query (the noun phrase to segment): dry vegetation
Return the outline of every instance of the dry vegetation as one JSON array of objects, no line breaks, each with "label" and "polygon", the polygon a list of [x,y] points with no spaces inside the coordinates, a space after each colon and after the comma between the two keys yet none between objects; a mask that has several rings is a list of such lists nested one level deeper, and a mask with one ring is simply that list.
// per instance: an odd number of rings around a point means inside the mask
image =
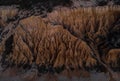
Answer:
[{"label": "dry vegetation", "polygon": [[4,30],[4,26],[5,28],[9,23],[10,22],[14,20],[15,20],[15,18],[18,13],[18,9],[13,6],[9,7],[1,6],[0,9],[0,33],[1,35],[3,28]]},{"label": "dry vegetation", "polygon": [[120,49],[111,49],[106,56],[106,59],[107,63],[115,67],[116,66],[120,67],[117,65],[119,65],[120,57]]},{"label": "dry vegetation", "polygon": [[69,9],[63,12],[62,10],[58,11],[54,11],[54,12],[47,15],[49,16],[45,19],[40,18],[42,17],[36,16],[32,16],[28,18],[24,19],[20,21],[18,26],[14,29],[13,28],[14,33],[5,41],[5,45],[2,41],[0,48],[0,53],[2,56],[2,63],[7,65],[10,66],[16,65],[17,66],[32,65],[32,63],[36,63],[36,64],[39,68],[43,66],[45,66],[45,68],[49,69],[49,66],[52,66],[52,68],[59,68],[63,67],[67,69],[75,68],[73,69],[75,69],[87,67],[92,68],[98,65],[98,59],[97,61],[95,57],[94,59],[94,53],[99,53],[100,60],[108,64],[112,64],[112,66],[116,65],[120,66],[118,63],[119,63],[120,55],[120,49],[111,49],[107,40],[109,33],[112,32],[112,29],[117,32],[120,27],[118,22],[120,19],[120,8],[119,6],[107,7],[109,6],[105,7],[87,8],[72,9]]},{"label": "dry vegetation", "polygon": [[[65,29],[66,29],[72,33],[72,32],[78,37],[82,39],[86,38],[85,37],[85,35],[89,34],[93,34],[96,36],[94,37],[101,36],[107,36],[106,34],[108,33],[110,29],[115,28],[111,25],[117,21],[117,19],[119,19],[120,10],[119,6],[114,6],[116,7],[108,7],[98,8],[100,7],[92,8],[86,8],[74,9],[62,12],[62,10],[60,11],[54,11],[56,12],[51,14],[50,14],[48,18],[49,22],[53,23],[51,24],[56,24],[63,25]],[[54,16],[52,15],[54,14]]]},{"label": "dry vegetation", "polygon": [[[94,42],[95,46],[94,48],[99,48],[97,49],[102,51],[102,54],[100,55],[107,55],[108,51],[112,48],[106,43],[108,43],[107,38],[109,38],[108,36],[110,32],[112,32],[113,28],[116,33],[120,27],[119,24],[120,23],[116,24],[118,21],[119,23],[120,13],[120,8],[119,6],[115,6],[111,7],[112,6],[108,6],[104,7],[88,8],[83,8],[77,9],[67,10],[64,12],[61,11],[63,10],[58,11],[54,11],[54,12],[48,15],[48,22],[50,22],[52,24],[58,24],[63,26],[63,28],[67,29],[70,33],[76,37],[81,39],[87,41],[88,44],[90,41],[90,40]],[[120,59],[120,58],[115,55],[113,58],[115,57],[119,59]],[[103,58],[106,56],[102,56]],[[54,17],[53,15],[54,13]]]},{"label": "dry vegetation", "polygon": [[[11,54],[7,55],[5,53],[6,57],[6,61],[8,60],[10,65],[12,63],[17,65],[22,64],[22,65],[27,64],[32,64],[32,62],[36,62],[37,65],[42,66],[40,65],[45,65],[47,68],[49,65],[53,65],[53,67],[58,67],[65,66],[65,68],[74,68],[83,67],[83,62],[85,66],[89,66],[90,67],[95,64],[96,64],[96,60],[89,55],[92,53],[90,49],[85,42],[77,38],[70,34],[67,30],[63,29],[63,27],[58,25],[59,26],[50,26],[49,24],[47,25],[44,23],[40,17],[31,17],[26,19],[25,19],[20,22],[18,27],[15,29],[15,33],[13,39],[11,37],[11,40],[13,40],[12,49],[11,47],[12,51]],[[75,60],[72,60],[73,59]]]},{"label": "dry vegetation", "polygon": [[10,19],[14,18],[17,14],[18,13],[18,9],[14,7],[10,6],[12,7],[1,7],[0,10],[0,18],[5,22],[9,19]]}]

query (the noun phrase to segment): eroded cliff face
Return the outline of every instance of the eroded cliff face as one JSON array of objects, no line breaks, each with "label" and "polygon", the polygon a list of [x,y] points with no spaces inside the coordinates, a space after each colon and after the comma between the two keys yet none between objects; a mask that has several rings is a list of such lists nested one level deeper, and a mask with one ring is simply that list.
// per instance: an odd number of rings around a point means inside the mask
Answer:
[{"label": "eroded cliff face", "polygon": [[45,24],[45,23],[40,17],[36,16],[37,17],[33,16],[31,17],[20,21],[18,26],[13,30],[14,32],[4,43],[4,50],[2,54],[3,58],[2,59],[3,64],[6,63],[11,66],[15,64],[16,65],[24,66],[24,64],[32,65],[33,62],[35,62],[39,67],[44,66],[47,68],[50,64],[53,68],[56,67],[63,67],[64,65],[64,68],[74,68],[83,67],[83,61],[85,66],[91,66],[95,64],[96,64],[96,60],[90,55],[92,52],[88,45],[82,40],[75,37],[60,25],[53,26],[49,24]]},{"label": "eroded cliff face", "polygon": [[[114,32],[118,32],[120,30],[119,25],[119,16],[120,12],[119,10],[119,6],[115,6],[117,7],[89,8],[83,8],[71,10],[69,10],[65,12],[60,11],[56,11],[56,14],[53,13],[49,14],[47,18],[42,18],[38,16],[33,16],[20,20],[18,24],[15,28],[9,28],[9,26],[4,29],[5,34],[3,38],[1,35],[1,50],[2,61],[3,66],[4,64],[9,66],[18,65],[18,66],[31,65],[35,61],[36,65],[40,67],[44,65],[46,67],[51,66],[54,68],[59,67],[63,67],[68,69],[71,68],[76,68],[80,67],[80,68],[97,66],[97,60],[91,55],[95,53],[94,52],[93,49],[97,50],[100,55],[100,58],[104,60],[104,62],[106,62],[110,64],[112,63],[114,67],[114,64],[118,63],[117,65],[119,66],[119,62],[118,64],[119,58],[120,58],[119,53],[115,54],[112,54],[114,53],[108,50],[112,50],[111,49],[119,52],[119,41],[116,45],[118,46],[111,45],[110,41],[108,40],[109,36],[113,31],[114,29]],[[113,59],[105,58],[108,56],[109,58],[109,55],[113,55]],[[93,47],[93,48],[90,47],[91,43]],[[114,34],[112,37],[114,38]],[[10,36],[5,36],[8,35]],[[116,38],[117,39],[120,37]]]},{"label": "eroded cliff face", "polygon": [[72,9],[64,7],[65,8],[57,8],[50,13],[46,13],[46,17],[42,17],[39,15],[36,16],[35,13],[25,10],[22,11],[12,7],[12,11],[10,10],[5,11],[1,12],[0,17],[0,58],[1,68],[9,70],[8,68],[16,68],[21,71],[28,71],[33,68],[37,71],[35,75],[36,76],[40,73],[61,73],[65,71],[65,70],[72,71],[89,71],[97,69],[97,70],[104,71],[107,69],[111,68],[115,71],[119,71],[120,63],[120,11],[120,7],[118,6],[107,6],[103,7],[98,7],[82,8]]}]

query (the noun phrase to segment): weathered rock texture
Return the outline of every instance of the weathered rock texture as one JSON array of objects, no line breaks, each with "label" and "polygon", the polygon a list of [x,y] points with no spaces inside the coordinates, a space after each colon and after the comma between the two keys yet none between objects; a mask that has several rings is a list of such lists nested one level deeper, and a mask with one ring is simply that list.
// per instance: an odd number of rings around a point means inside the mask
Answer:
[{"label": "weathered rock texture", "polygon": [[[94,42],[93,43],[92,45],[94,49],[99,50],[100,56],[100,57],[104,59],[104,58],[108,53],[111,49],[113,49],[117,48],[119,51],[120,44],[119,46],[120,42],[119,35],[118,31],[120,30],[120,18],[119,14],[120,14],[119,10],[120,10],[119,6],[115,6],[113,7],[106,7],[98,8],[100,7],[92,8],[83,8],[71,10],[66,10],[66,12],[58,11],[56,11],[48,16],[48,22],[51,22],[53,24],[58,24],[63,26],[63,28],[67,30],[74,36],[85,41],[89,46],[90,41]],[[118,57],[115,53],[116,58],[114,59],[119,59],[119,54]],[[114,41],[114,45],[112,41],[112,39]],[[116,31],[116,33],[118,34],[114,35]],[[51,15],[55,14],[54,15],[54,16]],[[112,61],[112,58],[111,59]],[[110,62],[110,59],[109,60]]]},{"label": "weathered rock texture", "polygon": [[[1,62],[3,67],[11,67],[15,66],[20,67],[27,67],[31,68],[34,62],[40,72],[48,71],[57,72],[62,71],[65,69],[85,69],[92,68],[90,69],[98,68],[100,69],[101,64],[99,64],[99,60],[95,58],[97,57],[110,67],[120,67],[119,61],[120,61],[120,31],[120,7],[118,6],[111,6],[109,7],[103,7],[89,8],[69,9],[63,12],[62,11],[55,11],[47,15],[49,16],[45,18],[44,19],[38,16],[33,16],[20,20],[18,25],[17,26],[13,28],[8,25],[8,26],[4,27],[3,31],[1,36],[0,49]],[[97,51],[98,56],[95,56],[95,55]],[[1,22],[0,26],[4,26]],[[116,35],[115,33],[117,33],[117,37]],[[43,68],[42,70],[40,69]]]},{"label": "weathered rock texture", "polygon": [[[92,53],[89,47],[85,42],[75,37],[66,30],[61,26],[52,26],[45,24],[43,20],[39,17],[34,17],[34,16],[20,21],[19,25],[16,28],[14,34],[13,34],[6,40],[5,45],[6,45],[4,49],[6,49],[5,50],[2,55],[4,56],[3,61],[10,65],[14,64],[17,65],[21,64],[20,65],[28,64],[31,65],[34,61],[37,65],[41,66],[44,65],[47,67],[50,65],[52,65],[52,67],[60,67],[65,66],[67,69],[67,67],[76,68],[80,66],[82,67],[83,62],[84,62],[86,66],[93,65],[96,63],[95,59],[94,59],[89,55]],[[73,58],[74,60],[74,61],[72,60]],[[10,63],[7,63],[8,62]]]}]

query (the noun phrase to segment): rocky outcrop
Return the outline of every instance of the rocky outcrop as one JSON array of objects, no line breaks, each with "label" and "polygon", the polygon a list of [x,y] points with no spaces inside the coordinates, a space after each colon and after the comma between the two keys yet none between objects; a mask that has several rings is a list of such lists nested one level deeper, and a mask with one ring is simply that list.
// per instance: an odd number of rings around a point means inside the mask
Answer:
[{"label": "rocky outcrop", "polygon": [[[108,57],[106,55],[111,49],[120,48],[119,45],[119,36],[120,34],[117,32],[120,30],[119,23],[119,17],[120,19],[119,12],[119,6],[115,6],[118,8],[112,7],[111,8],[105,7],[101,8],[97,7],[95,11],[93,8],[82,8],[79,10],[74,10],[63,12],[59,11],[55,11],[54,14],[55,14],[53,18],[52,14],[54,13],[51,14],[49,14],[48,21],[52,23],[57,23],[55,24],[64,25],[62,26],[70,32],[70,33],[76,37],[81,39],[87,42],[88,46],[90,42],[90,41],[94,43],[92,45],[94,49],[98,49],[100,54],[100,57],[104,59],[104,57]],[[116,56],[115,55],[116,59],[120,59],[118,58],[120,57]],[[112,12],[111,10],[113,10]],[[114,9],[115,11],[114,13]],[[104,25],[103,23],[104,21]],[[114,44],[113,42],[114,40]],[[110,12],[109,11],[110,9]]]},{"label": "rocky outcrop", "polygon": [[[68,9],[66,12],[58,11],[48,14],[48,18],[42,18],[38,16],[33,16],[20,20],[17,26],[16,27],[12,27],[8,26],[3,30],[5,32],[3,36],[1,36],[2,39],[0,43],[0,50],[1,60],[2,66],[10,67],[14,66],[21,67],[32,67],[33,63],[36,65],[39,72],[43,72],[43,73],[47,71],[54,72],[62,71],[65,69],[83,69],[94,68],[97,66],[102,65],[98,63],[101,59],[104,63],[111,64],[113,65],[110,67],[117,65],[116,67],[119,67],[119,58],[120,60],[119,53],[119,42],[115,43],[117,42],[110,41],[114,39],[119,41],[119,21],[120,15],[119,17],[120,11],[119,6],[115,6],[113,7],[106,7],[88,8],[72,9],[74,10]],[[117,39],[116,35],[110,36],[114,33],[118,33]],[[96,59],[96,55],[98,55],[99,59],[100,60]],[[118,51],[113,49],[118,48]],[[41,68],[45,68],[43,69],[41,71]],[[113,39],[108,39],[111,38]],[[115,55],[113,54],[116,53]]]},{"label": "rocky outcrop", "polygon": [[17,65],[23,66],[27,64],[30,65],[34,62],[40,67],[42,66],[49,67],[51,64],[53,68],[63,67],[68,69],[69,68],[76,68],[80,67],[83,68],[83,66],[87,66],[90,67],[96,64],[96,60],[89,55],[92,53],[92,52],[85,42],[75,37],[66,30],[61,26],[52,26],[45,24],[41,18],[39,17],[31,17],[20,21],[20,22],[18,26],[16,27],[14,31],[15,31],[5,42],[4,51],[2,55],[3,56],[5,56],[1,59],[3,60],[3,64],[7,62],[8,66]]}]

